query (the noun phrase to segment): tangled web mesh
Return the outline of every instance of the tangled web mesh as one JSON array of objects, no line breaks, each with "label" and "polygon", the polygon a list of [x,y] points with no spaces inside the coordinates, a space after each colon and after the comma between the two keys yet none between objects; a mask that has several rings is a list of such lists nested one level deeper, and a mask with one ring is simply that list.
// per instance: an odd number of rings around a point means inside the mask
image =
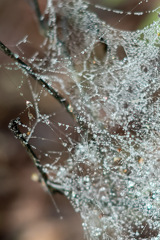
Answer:
[{"label": "tangled web mesh", "polygon": [[[160,239],[160,214],[159,210],[160,204],[160,190],[159,186],[160,166],[160,102],[159,98],[160,92],[160,54],[159,50],[160,44],[160,20],[143,29],[132,32],[122,31],[108,25],[97,17],[89,8],[90,4],[81,0],[75,1],[59,1],[55,4],[48,0],[44,18],[47,14],[49,24],[48,35],[41,47],[44,55],[41,59],[37,53],[29,59],[25,59],[27,63],[33,67],[39,76],[50,86],[60,92],[69,103],[67,109],[74,117],[68,117],[67,111],[59,105],[56,111],[51,112],[52,104],[57,104],[43,87],[31,79],[23,80],[19,87],[24,95],[26,90],[26,85],[29,85],[30,99],[27,95],[26,108],[17,121],[27,141],[36,153],[45,173],[47,174],[51,187],[58,186],[71,201],[76,211],[80,212],[86,237],[93,240],[105,239]],[[45,110],[43,102],[48,103],[50,107]],[[153,10],[158,15],[160,8]]]}]

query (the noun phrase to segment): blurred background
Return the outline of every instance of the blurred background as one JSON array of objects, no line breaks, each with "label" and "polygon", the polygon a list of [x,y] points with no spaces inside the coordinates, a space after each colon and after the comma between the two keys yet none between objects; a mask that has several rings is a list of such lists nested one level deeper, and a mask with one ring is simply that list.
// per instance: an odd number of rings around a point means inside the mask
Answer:
[{"label": "blurred background", "polygon": [[[9,68],[12,62],[7,56],[0,52],[0,239],[11,240],[39,240],[43,239],[48,240],[80,240],[84,239],[80,215],[75,213],[69,201],[62,195],[56,194],[54,199],[58,208],[60,209],[60,213],[58,213],[48,194],[39,183],[32,180],[33,173],[36,173],[36,169],[32,161],[28,156],[25,150],[21,145],[19,141],[15,139],[8,127],[10,120],[16,118],[25,108],[25,101],[19,92],[18,87],[22,79],[22,74],[20,70],[16,71]],[[44,39],[40,32],[35,12],[33,7],[32,0],[0,0],[0,31],[1,41],[7,45],[14,52],[27,58],[32,56],[33,53],[38,50]],[[94,12],[103,20],[107,23],[116,28],[131,31],[142,28],[158,18],[157,14],[144,14],[141,16],[123,14],[121,15],[96,8],[94,4],[105,7],[127,11],[145,12],[158,6],[158,0],[145,1],[141,4],[137,4],[141,1],[135,0],[98,0],[88,0],[89,4],[89,9]],[[46,4],[46,0],[41,0],[39,3],[41,11],[44,11]],[[52,111],[59,112],[59,106],[55,101],[52,105]],[[27,36],[27,44],[16,45]],[[60,118],[67,118],[64,111]],[[50,109],[51,105],[46,103],[45,107]],[[70,0],[65,0],[65,5]],[[44,54],[40,52],[42,58]]]}]

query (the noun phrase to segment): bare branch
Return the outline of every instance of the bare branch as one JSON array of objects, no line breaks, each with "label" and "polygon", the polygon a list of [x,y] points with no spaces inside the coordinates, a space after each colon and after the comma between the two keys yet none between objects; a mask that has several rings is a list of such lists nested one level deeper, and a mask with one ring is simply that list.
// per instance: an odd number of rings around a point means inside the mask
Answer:
[{"label": "bare branch", "polygon": [[30,145],[21,132],[18,127],[18,124],[21,125],[20,119],[18,118],[13,120],[12,120],[9,125],[9,129],[13,132],[16,138],[20,140],[21,144],[26,148],[27,152],[28,153],[30,157],[33,161],[38,171],[46,186],[48,191],[51,195],[55,193],[65,194],[64,193],[65,189],[59,184],[52,182],[48,179],[48,175],[43,171],[43,167],[40,162],[40,161],[32,149]]},{"label": "bare branch", "polygon": [[41,78],[40,75],[34,72],[33,69],[20,59],[18,55],[14,53],[0,41],[0,49],[1,51],[12,59],[19,64],[20,68],[22,69],[29,75],[38,82],[41,86],[47,90],[49,94],[53,96],[62,106],[64,106],[67,111],[73,118],[74,120],[73,109],[70,103],[60,94],[49,85],[46,82],[46,81]]}]

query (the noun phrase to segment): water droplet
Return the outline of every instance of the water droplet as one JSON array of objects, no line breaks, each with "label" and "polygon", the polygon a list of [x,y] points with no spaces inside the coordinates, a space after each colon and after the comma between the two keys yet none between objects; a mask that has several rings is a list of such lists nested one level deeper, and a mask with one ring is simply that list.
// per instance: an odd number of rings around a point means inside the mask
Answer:
[{"label": "water droplet", "polygon": [[72,113],[73,111],[73,109],[71,105],[69,103],[68,107],[68,111]]},{"label": "water droplet", "polygon": [[19,57],[19,55],[18,54],[14,54],[14,56],[17,60]]},{"label": "water droplet", "polygon": [[67,143],[63,143],[63,146],[66,147],[67,145]]}]

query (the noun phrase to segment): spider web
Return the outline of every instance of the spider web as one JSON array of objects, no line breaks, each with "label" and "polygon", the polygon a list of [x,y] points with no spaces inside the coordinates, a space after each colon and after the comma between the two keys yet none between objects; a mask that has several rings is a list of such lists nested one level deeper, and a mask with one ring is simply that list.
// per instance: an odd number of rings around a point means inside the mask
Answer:
[{"label": "spider web", "polygon": [[[160,89],[160,64],[159,50],[160,44],[160,20],[143,29],[132,32],[115,29],[117,25],[112,27],[102,20],[90,9],[91,5],[104,11],[112,11],[119,15],[144,15],[147,10],[138,12],[134,9],[130,11],[114,10],[101,5],[81,0],[63,1],[53,2],[48,0],[43,19],[47,18],[49,28],[44,32],[47,36],[41,46],[44,55],[41,59],[38,52],[29,59],[22,58],[35,70],[37,78],[41,77],[45,82],[64,97],[60,102],[68,101],[67,109],[61,106],[42,85],[24,74],[19,88],[26,102],[26,109],[19,116],[16,121],[25,139],[37,156],[43,171],[47,175],[50,188],[57,189],[65,194],[71,201],[76,211],[81,213],[86,238],[94,240],[107,239],[159,239],[160,217],[159,209],[160,205],[159,171],[160,149],[159,145],[160,135],[160,103],[159,99]],[[159,13],[159,7],[146,13]],[[19,47],[27,38],[26,36],[17,46]],[[15,65],[15,69],[20,69],[19,65]]]}]

